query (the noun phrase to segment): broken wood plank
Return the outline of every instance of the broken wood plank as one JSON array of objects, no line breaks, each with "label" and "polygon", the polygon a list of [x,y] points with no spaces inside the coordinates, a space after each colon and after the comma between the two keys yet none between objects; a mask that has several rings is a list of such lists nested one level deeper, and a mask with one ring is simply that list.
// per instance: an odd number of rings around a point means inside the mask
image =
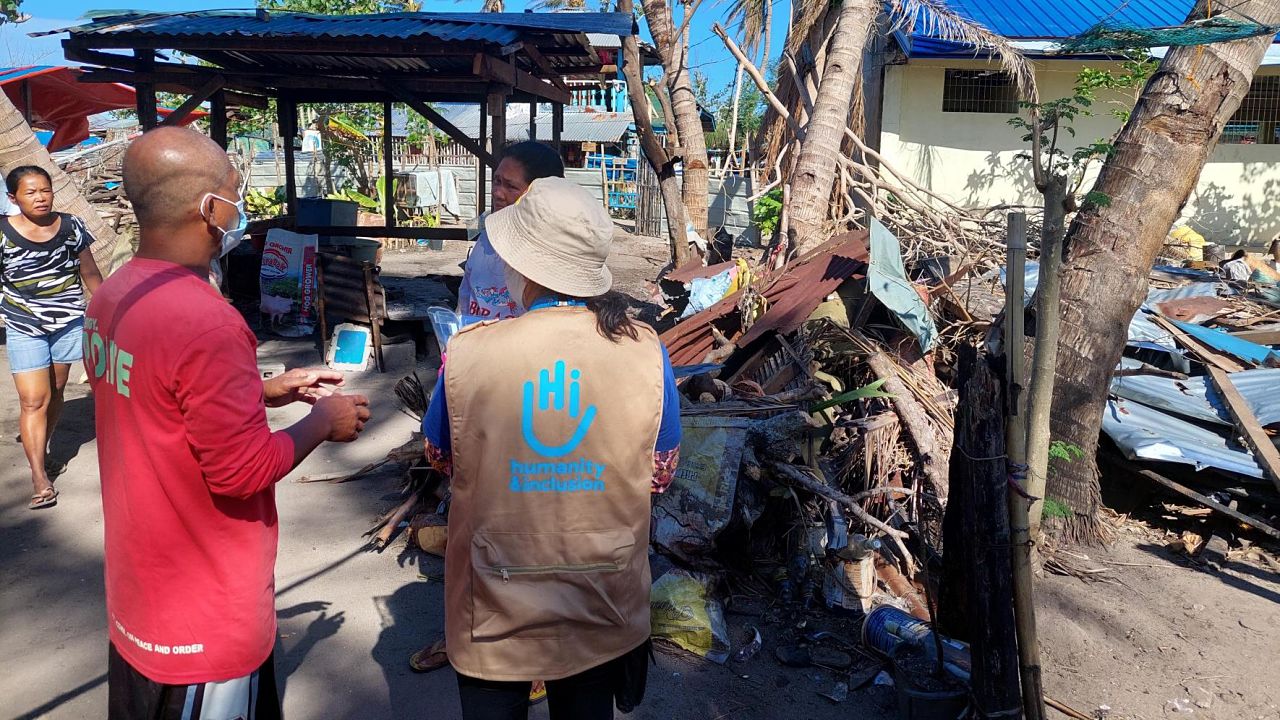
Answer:
[{"label": "broken wood plank", "polygon": [[1194,490],[1150,470],[1126,463],[1134,472],[1158,483],[1184,496],[1258,530],[1280,541],[1280,531],[1261,521],[1224,505]]},{"label": "broken wood plank", "polygon": [[1229,333],[1231,336],[1259,344],[1264,345],[1275,345],[1280,344],[1280,330],[1244,330]]},{"label": "broken wood plank", "polygon": [[1212,380],[1237,427],[1241,432],[1255,459],[1278,490],[1280,490],[1280,453],[1270,439],[1248,404],[1233,383],[1227,373],[1215,367],[1207,367]]},{"label": "broken wood plank", "polygon": [[1227,354],[1219,352],[1192,337],[1161,316],[1154,315],[1151,320],[1170,333],[1176,341],[1199,359],[1208,367],[1216,367],[1227,372],[1238,372],[1248,368]]},{"label": "broken wood plank", "polygon": [[867,363],[879,379],[884,380],[883,390],[891,395],[894,407],[909,435],[921,460],[921,467],[936,497],[944,501],[948,492],[948,454],[925,409],[916,399],[900,377],[898,365],[885,353],[877,352],[866,356]]}]

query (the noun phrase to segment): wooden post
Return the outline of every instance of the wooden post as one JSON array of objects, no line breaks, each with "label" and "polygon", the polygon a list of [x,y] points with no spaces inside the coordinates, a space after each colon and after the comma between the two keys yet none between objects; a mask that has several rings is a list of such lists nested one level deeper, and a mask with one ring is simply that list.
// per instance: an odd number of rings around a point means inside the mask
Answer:
[{"label": "wooden post", "polygon": [[211,97],[210,118],[210,137],[226,150],[228,143],[227,107],[225,91],[219,90]]},{"label": "wooden post", "polygon": [[1022,410],[1022,396],[1025,386],[1025,360],[1024,301],[1026,246],[1026,217],[1024,213],[1011,213],[1008,218],[1006,277],[1005,341],[1008,422],[1006,439],[1009,477],[1016,487],[1007,495],[1013,562],[1014,604],[1018,635],[1019,658],[1024,716],[1027,720],[1043,720],[1045,716],[1034,602],[1029,519],[1031,500],[1022,490],[1026,481],[1026,415]]},{"label": "wooden post", "polygon": [[[477,215],[481,215],[486,211],[488,199],[486,173],[488,169],[487,164],[478,158],[476,163],[477,173],[476,185],[477,191],[476,201]],[[479,135],[478,140],[480,144],[492,157],[494,153],[488,137],[488,115],[487,102],[481,102],[480,106],[479,127]]]},{"label": "wooden post", "polygon": [[529,141],[537,141],[537,111],[538,103],[535,101],[530,103],[529,108]]},{"label": "wooden post", "polygon": [[492,155],[501,156],[506,144],[507,125],[506,120],[506,95],[500,91],[489,94],[487,104],[489,113],[492,117],[491,135],[492,139]]},{"label": "wooden post", "polygon": [[383,135],[382,139],[383,161],[383,196],[384,227],[391,228],[396,226],[395,206],[393,150],[392,105],[391,101],[383,101]]},{"label": "wooden post", "polygon": [[21,84],[21,89],[23,101],[22,110],[23,118],[29,125],[32,120],[32,94],[29,81],[23,80]]},{"label": "wooden post", "polygon": [[950,489],[943,526],[945,548],[943,597],[939,609],[945,633],[970,642],[972,663],[972,690],[979,716],[1016,718],[1022,714],[1018,673],[1018,651],[1013,604],[1011,545],[1007,510],[1007,469],[1003,458],[1006,448],[1003,388],[988,355],[967,344],[959,348],[960,395],[955,426],[954,450],[950,459]]},{"label": "wooden post", "polygon": [[562,135],[564,124],[564,105],[556,102],[553,107],[552,138],[552,145],[557,152],[561,152]]},{"label": "wooden post", "polygon": [[[149,130],[157,126],[157,102],[154,84],[149,83],[140,83],[135,86],[136,106],[136,112],[141,126],[144,131]],[[138,62],[138,73],[142,76],[150,75],[154,67],[154,51],[149,49],[135,49],[134,54]]]},{"label": "wooden post", "polygon": [[284,150],[285,166],[286,212],[296,219],[298,210],[294,152],[293,141],[296,134],[296,104],[290,97],[282,96],[277,101],[277,122]]}]

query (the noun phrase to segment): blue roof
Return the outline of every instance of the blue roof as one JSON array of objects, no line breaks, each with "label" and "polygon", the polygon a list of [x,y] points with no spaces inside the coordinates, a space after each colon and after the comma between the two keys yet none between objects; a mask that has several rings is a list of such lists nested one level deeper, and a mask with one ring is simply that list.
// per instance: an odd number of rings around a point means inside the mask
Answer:
[{"label": "blue roof", "polygon": [[945,0],[946,4],[960,14],[1009,39],[1062,39],[1080,34],[1100,24],[1144,28],[1181,25],[1193,8],[1196,0]]},{"label": "blue roof", "polygon": [[[951,10],[1013,41],[1060,41],[1084,33],[1097,26],[1143,28],[1165,27],[1181,25],[1193,9],[1196,0],[942,0]],[[974,57],[974,47],[963,44],[945,41],[919,33],[897,33],[899,42],[910,57]]]}]

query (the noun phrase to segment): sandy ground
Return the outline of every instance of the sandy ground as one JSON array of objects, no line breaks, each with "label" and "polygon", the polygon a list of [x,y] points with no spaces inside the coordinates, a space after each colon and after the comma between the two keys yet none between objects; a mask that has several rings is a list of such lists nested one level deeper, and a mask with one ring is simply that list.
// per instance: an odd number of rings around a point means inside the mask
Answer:
[{"label": "sandy ground", "polygon": [[[375,516],[394,504],[398,479],[392,471],[345,484],[293,482],[300,476],[353,471],[406,441],[415,423],[395,409],[391,387],[402,373],[351,376],[350,386],[373,397],[376,418],[358,444],[323,447],[278,487],[281,528],[276,592],[281,631],[275,654],[288,718],[456,718],[460,714],[452,672],[414,675],[405,664],[409,654],[442,629],[441,561],[405,551],[400,541],[381,554],[364,551],[361,535]],[[1038,599],[1048,694],[1089,713],[1105,704],[1113,718],[1280,718],[1280,665],[1274,658],[1280,634],[1280,585],[1273,573],[1234,561],[1187,568],[1148,537],[1125,533],[1113,548],[1090,556],[1096,567],[1109,567],[1115,583],[1048,576],[1042,582]],[[17,401],[11,382],[0,382],[0,616],[0,718],[101,718],[106,702],[106,641],[102,581],[102,523],[92,401],[85,386],[70,387],[64,423],[55,438],[55,455],[70,461],[58,507],[37,513],[26,510],[30,482],[16,433]],[[826,670],[781,668],[772,656],[779,639],[796,627],[798,615],[773,610],[729,616],[735,647],[754,624],[764,634],[764,650],[744,663],[718,666],[680,654],[661,652],[651,673],[648,702],[629,717],[727,719],[893,717],[894,691],[870,685],[838,705],[822,697],[841,678]],[[640,298],[660,265],[661,245],[654,240],[622,239],[611,262],[623,289]],[[384,273],[397,277],[454,270],[463,253],[451,246],[443,252],[388,253]],[[319,355],[304,344],[271,341],[260,348],[262,362],[315,365]],[[820,614],[809,614],[806,629],[829,628],[853,638],[847,622]],[[271,425],[281,428],[300,416],[301,408],[270,410]],[[1178,716],[1164,709],[1182,699],[1192,712]],[[854,682],[869,676],[860,664]],[[0,374],[8,374],[7,359],[0,359]],[[545,704],[530,717],[546,718]]]}]

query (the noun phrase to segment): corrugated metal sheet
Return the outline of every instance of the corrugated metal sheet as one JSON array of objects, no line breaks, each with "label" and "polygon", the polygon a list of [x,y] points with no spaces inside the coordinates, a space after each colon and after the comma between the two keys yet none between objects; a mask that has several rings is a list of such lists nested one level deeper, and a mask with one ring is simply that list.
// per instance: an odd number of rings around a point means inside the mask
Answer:
[{"label": "corrugated metal sheet", "polygon": [[1263,478],[1263,472],[1249,452],[1223,435],[1136,402],[1120,399],[1108,400],[1101,428],[1116,444],[1128,458],[1162,461],[1190,465],[1199,470],[1210,467],[1256,478]]},{"label": "corrugated metal sheet", "polygon": [[[567,111],[564,116],[564,123],[561,138],[563,142],[618,142],[629,132],[634,121],[633,117],[626,113],[591,113]],[[442,114],[469,138],[479,138],[480,111],[477,106],[454,106]],[[523,104],[512,104],[507,108],[507,140],[518,141],[528,139],[528,107]],[[538,139],[549,140],[552,136],[552,114],[549,110],[539,112],[537,119]]]},{"label": "corrugated metal sheet", "polygon": [[399,39],[427,37],[449,42],[472,41],[506,44],[515,41],[524,31],[572,34],[595,33],[614,35],[631,34],[632,22],[628,15],[620,13],[393,13],[366,15],[319,15],[270,11],[263,16],[243,11],[199,11],[182,13],[122,14],[98,17],[88,23],[53,32],[69,32],[74,36],[120,34],[182,38],[218,36],[257,37],[281,37]]},{"label": "corrugated metal sheet", "polygon": [[[1195,377],[1185,380],[1149,375],[1115,377],[1111,382],[1111,391],[1114,395],[1164,411],[1172,412],[1187,418],[1224,425],[1234,425],[1225,406],[1207,377]],[[1280,423],[1280,394],[1274,391],[1280,384],[1280,369],[1255,369],[1230,374],[1230,378],[1262,425]]]},{"label": "corrugated metal sheet", "polygon": [[945,0],[946,4],[963,16],[979,23],[999,34],[1012,39],[1054,39],[1070,37],[1084,32],[1101,23],[1111,26],[1152,27],[1179,25],[1185,20],[1194,6],[1195,0]]}]

